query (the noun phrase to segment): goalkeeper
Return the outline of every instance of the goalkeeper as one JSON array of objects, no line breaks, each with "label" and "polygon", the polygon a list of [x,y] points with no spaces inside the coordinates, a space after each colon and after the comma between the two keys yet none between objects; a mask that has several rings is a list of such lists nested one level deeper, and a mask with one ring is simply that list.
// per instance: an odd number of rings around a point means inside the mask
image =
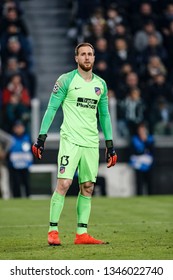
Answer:
[{"label": "goalkeeper", "polygon": [[65,196],[72,182],[75,171],[78,167],[79,191],[76,205],[77,215],[77,223],[76,234],[74,244],[105,244],[104,241],[96,239],[88,234],[87,230],[91,209],[91,199],[97,176],[99,160],[99,135],[97,127],[97,109],[98,111],[100,124],[105,138],[107,168],[115,165],[117,158],[113,145],[112,136],[112,128],[108,106],[107,87],[105,81],[92,72],[95,58],[93,45],[87,43],[82,43],[75,47],[75,60],[77,64],[77,69],[64,74],[59,77],[55,84],[48,103],[47,109],[43,117],[38,138],[36,142],[32,145],[32,151],[36,158],[41,159],[43,154],[46,137],[50,126],[60,105],[62,106],[64,119],[60,131],[60,143],[58,157],[58,166],[57,185],[50,202],[50,221],[48,235],[48,245],[61,245],[58,229],[58,225],[64,204]]}]

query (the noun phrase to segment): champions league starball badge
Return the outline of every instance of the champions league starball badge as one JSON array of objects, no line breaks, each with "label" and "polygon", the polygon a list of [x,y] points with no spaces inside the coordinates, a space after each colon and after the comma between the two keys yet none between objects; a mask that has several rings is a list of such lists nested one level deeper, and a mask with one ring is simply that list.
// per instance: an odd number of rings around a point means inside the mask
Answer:
[{"label": "champions league starball badge", "polygon": [[57,93],[57,92],[60,87],[61,86],[57,83],[59,82],[56,82],[53,89],[53,93]]}]

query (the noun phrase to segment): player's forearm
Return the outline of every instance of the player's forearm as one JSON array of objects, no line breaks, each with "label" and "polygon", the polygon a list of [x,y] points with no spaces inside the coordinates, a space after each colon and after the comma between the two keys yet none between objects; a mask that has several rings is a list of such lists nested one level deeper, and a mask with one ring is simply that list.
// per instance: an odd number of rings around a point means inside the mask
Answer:
[{"label": "player's forearm", "polygon": [[61,102],[62,102],[61,95],[56,96],[55,94],[52,94],[50,98],[48,106],[46,111],[43,117],[39,134],[47,134],[48,131],[51,125],[57,111],[60,106]]},{"label": "player's forearm", "polygon": [[112,125],[110,115],[108,108],[108,99],[106,93],[101,99],[98,106],[99,118],[100,123],[105,139],[105,140],[109,140],[113,139],[112,132]]},{"label": "player's forearm", "polygon": [[39,134],[47,134],[48,131],[51,125],[56,113],[56,110],[51,109],[53,108],[48,107],[44,115],[42,120]]},{"label": "player's forearm", "polygon": [[108,112],[106,115],[100,115],[99,120],[100,118],[100,123],[105,139],[105,140],[109,140],[113,139],[112,132],[112,126],[110,116]]}]

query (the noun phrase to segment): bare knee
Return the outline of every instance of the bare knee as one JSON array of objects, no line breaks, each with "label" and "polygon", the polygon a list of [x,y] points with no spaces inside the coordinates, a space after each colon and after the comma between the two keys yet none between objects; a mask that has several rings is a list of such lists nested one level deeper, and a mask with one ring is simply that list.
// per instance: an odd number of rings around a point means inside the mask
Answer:
[{"label": "bare knee", "polygon": [[56,191],[62,195],[66,195],[67,192],[72,182],[72,180],[70,179],[58,179],[57,182]]},{"label": "bare knee", "polygon": [[82,195],[87,196],[92,196],[92,195],[94,188],[94,183],[90,182],[87,182],[80,184],[80,190]]}]

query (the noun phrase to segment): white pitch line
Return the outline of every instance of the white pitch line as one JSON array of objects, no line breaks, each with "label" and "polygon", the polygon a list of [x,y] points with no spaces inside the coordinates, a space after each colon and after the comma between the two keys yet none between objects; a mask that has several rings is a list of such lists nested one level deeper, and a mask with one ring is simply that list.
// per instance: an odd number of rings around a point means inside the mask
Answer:
[{"label": "white pitch line", "polygon": [[[121,222],[116,222],[113,224],[112,225],[151,225],[156,224],[154,225],[159,224],[173,224],[173,222],[166,222],[152,221],[154,222],[150,221],[152,222],[135,222],[131,223],[127,222],[128,223],[123,222],[125,223]],[[35,224],[37,225],[9,225],[11,226],[0,225],[0,228],[19,228],[34,227],[46,227],[49,225],[41,225]],[[111,224],[103,224],[106,226],[110,226]],[[96,224],[91,224],[89,225],[93,226]]]}]

